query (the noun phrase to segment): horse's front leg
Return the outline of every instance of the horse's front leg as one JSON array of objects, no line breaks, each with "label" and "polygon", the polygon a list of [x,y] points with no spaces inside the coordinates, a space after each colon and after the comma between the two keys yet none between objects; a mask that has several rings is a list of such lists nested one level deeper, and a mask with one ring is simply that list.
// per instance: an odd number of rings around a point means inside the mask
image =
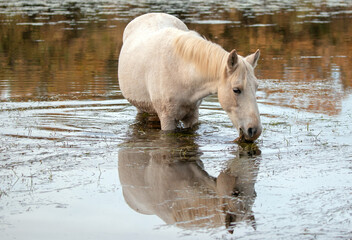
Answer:
[{"label": "horse's front leg", "polygon": [[171,116],[170,116],[166,114],[160,113],[162,114],[158,114],[159,120],[160,118],[161,130],[165,131],[169,131],[177,129],[176,128],[176,122],[175,117]]},{"label": "horse's front leg", "polygon": [[184,128],[191,128],[196,124],[198,123],[199,114],[199,110],[197,107],[194,111],[190,111],[181,121],[183,122]]}]

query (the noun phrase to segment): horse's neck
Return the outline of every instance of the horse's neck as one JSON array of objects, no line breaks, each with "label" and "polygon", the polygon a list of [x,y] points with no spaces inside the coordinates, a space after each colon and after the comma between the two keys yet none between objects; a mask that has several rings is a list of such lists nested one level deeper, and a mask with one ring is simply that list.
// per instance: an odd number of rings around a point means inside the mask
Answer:
[{"label": "horse's neck", "polygon": [[196,69],[195,74],[198,75],[193,77],[197,80],[196,84],[199,86],[199,91],[194,98],[202,98],[210,94],[216,93],[217,91],[219,81],[221,80],[224,73],[228,54],[223,48],[218,45],[204,39],[194,32],[190,32],[182,34],[176,38],[175,43],[175,48],[176,52],[188,65],[190,64]]}]

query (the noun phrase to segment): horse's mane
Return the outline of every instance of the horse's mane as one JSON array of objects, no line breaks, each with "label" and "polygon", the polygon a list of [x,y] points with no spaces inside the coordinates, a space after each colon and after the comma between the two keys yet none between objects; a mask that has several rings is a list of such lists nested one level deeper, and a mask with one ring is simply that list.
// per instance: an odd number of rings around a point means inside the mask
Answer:
[{"label": "horse's mane", "polygon": [[180,56],[186,61],[193,63],[200,72],[202,74],[206,77],[214,79],[214,78],[218,78],[224,69],[225,59],[228,53],[220,46],[216,44],[206,40],[197,33],[192,31],[180,34],[175,40],[174,43],[176,53]]}]

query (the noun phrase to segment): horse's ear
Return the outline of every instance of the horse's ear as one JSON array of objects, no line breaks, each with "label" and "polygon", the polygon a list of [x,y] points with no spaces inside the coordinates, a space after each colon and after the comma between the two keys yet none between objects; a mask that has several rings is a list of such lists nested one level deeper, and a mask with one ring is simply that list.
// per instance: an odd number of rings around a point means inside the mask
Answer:
[{"label": "horse's ear", "polygon": [[254,68],[255,68],[257,64],[257,62],[260,56],[260,52],[259,49],[254,53],[252,54],[247,56],[245,59],[248,63],[249,62],[253,67]]},{"label": "horse's ear", "polygon": [[236,50],[235,49],[231,51],[228,57],[227,63],[227,67],[230,72],[234,71],[236,69],[238,61],[238,58]]}]

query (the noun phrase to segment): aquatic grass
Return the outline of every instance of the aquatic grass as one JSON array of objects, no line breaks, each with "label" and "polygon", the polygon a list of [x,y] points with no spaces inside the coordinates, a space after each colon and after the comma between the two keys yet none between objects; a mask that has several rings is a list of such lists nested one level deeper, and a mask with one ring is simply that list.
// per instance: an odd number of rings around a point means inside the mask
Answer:
[{"label": "aquatic grass", "polygon": [[323,131],[324,130],[320,130],[318,134],[314,134],[311,132],[308,133],[308,136],[312,136],[314,141],[316,142],[320,140],[318,138]]},{"label": "aquatic grass", "polygon": [[8,196],[8,193],[4,190],[0,189],[0,199],[4,196]]},{"label": "aquatic grass", "polygon": [[282,161],[281,151],[279,147],[278,149],[278,153],[276,155],[280,161],[281,159]]},{"label": "aquatic grass", "polygon": [[12,167],[11,169],[15,176],[16,176],[17,180],[16,183],[20,178],[17,174],[15,170],[15,167]]},{"label": "aquatic grass", "polygon": [[237,151],[241,154],[245,153],[249,156],[256,156],[261,154],[261,151],[258,146],[256,142],[239,142],[237,143],[239,147]]},{"label": "aquatic grass", "polygon": [[51,181],[52,183],[53,179],[53,174],[51,169],[47,172],[49,172],[49,176],[48,177],[49,181]]},{"label": "aquatic grass", "polygon": [[200,135],[195,132],[190,131],[186,130],[186,131],[180,129],[180,131],[169,132],[165,134],[168,136],[169,136],[181,139],[184,138],[190,138],[197,137]]},{"label": "aquatic grass", "polygon": [[274,122],[276,121],[271,121],[266,125],[273,126],[288,125],[287,122],[280,121]]}]

